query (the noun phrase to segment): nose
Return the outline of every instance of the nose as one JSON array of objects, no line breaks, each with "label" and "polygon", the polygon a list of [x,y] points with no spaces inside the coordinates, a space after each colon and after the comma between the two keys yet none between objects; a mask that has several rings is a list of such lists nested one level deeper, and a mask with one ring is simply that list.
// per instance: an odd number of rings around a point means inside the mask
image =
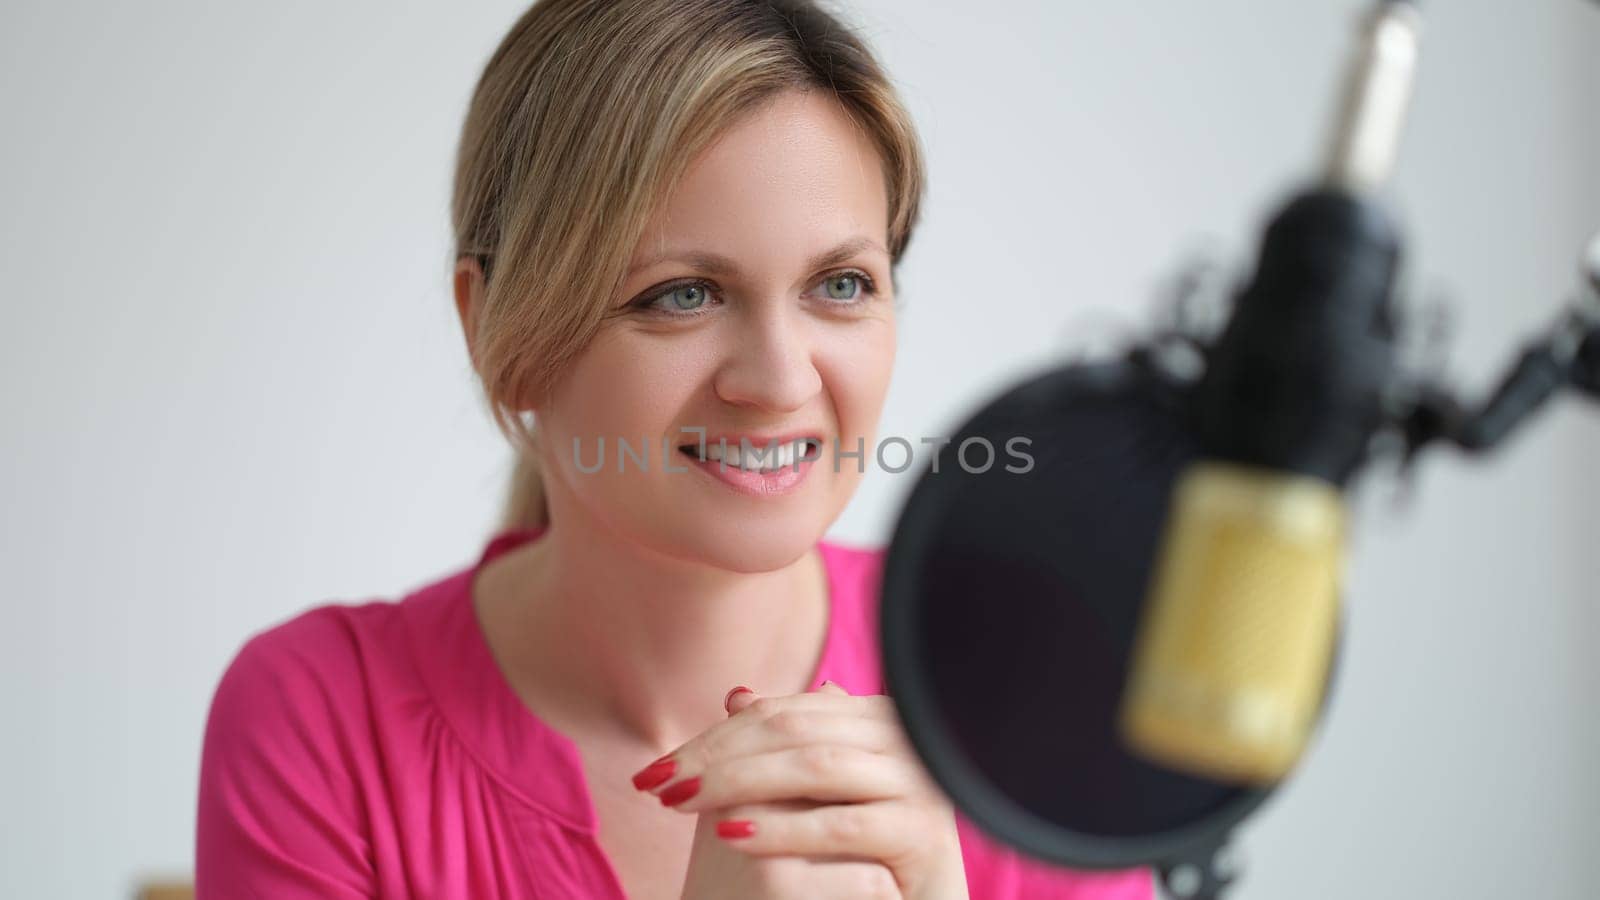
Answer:
[{"label": "nose", "polygon": [[788,302],[756,304],[745,308],[728,335],[730,346],[713,382],[718,396],[727,403],[781,413],[792,412],[801,408],[818,393],[821,379],[812,357],[814,348],[808,324]]}]

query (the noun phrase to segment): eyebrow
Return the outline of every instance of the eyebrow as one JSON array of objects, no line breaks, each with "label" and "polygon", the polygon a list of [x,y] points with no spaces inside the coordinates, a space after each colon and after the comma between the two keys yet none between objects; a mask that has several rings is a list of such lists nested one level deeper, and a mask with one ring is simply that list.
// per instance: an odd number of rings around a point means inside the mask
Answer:
[{"label": "eyebrow", "polygon": [[[669,251],[645,259],[630,267],[626,277],[630,277],[639,271],[666,261],[676,261],[713,274],[728,276],[739,274],[739,267],[731,258],[709,251],[687,251],[679,253]],[[808,272],[840,263],[867,249],[875,249],[888,255],[880,243],[865,236],[857,236],[845,240],[831,249],[820,252],[806,261]]]}]

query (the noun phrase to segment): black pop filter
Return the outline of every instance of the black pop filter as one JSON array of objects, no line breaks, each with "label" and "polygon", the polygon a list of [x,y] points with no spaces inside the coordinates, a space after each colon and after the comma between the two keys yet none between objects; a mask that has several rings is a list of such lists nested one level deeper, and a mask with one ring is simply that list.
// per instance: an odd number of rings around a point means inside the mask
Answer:
[{"label": "black pop filter", "polygon": [[[1215,343],[1187,335],[1200,357],[1201,376],[1185,378],[1155,341],[1135,347],[1121,359],[1052,369],[1001,394],[966,422],[929,462],[900,512],[881,576],[880,638],[887,688],[916,752],[955,805],[986,833],[1034,857],[1078,868],[1155,867],[1180,898],[1216,897],[1234,876],[1220,856],[1231,830],[1280,783],[1324,710],[1340,643],[1336,561],[1345,520],[1339,495],[1384,421],[1392,344],[1388,316],[1399,237],[1373,196],[1390,174],[1411,87],[1420,21],[1411,3],[1380,0],[1363,20],[1322,178],[1279,211],[1266,231],[1257,270]],[[1441,403],[1411,434],[1453,433],[1451,408]],[[1124,742],[1124,721],[1144,747],[1138,752]],[[1137,660],[1138,693],[1124,694]],[[1158,575],[1162,589],[1144,614]]]},{"label": "black pop filter", "polygon": [[[1174,482],[1198,451],[1187,421],[1189,385],[1135,354],[1119,360],[1059,368],[1028,380],[995,399],[962,426],[922,475],[903,508],[885,560],[880,627],[887,684],[911,741],[937,782],[972,821],[1006,843],[1046,860],[1083,868],[1207,866],[1232,826],[1264,800],[1267,790],[1200,779],[1146,762],[1123,747],[1115,720]],[[1032,443],[1010,445],[1032,457],[1032,463],[1003,451],[1019,436]]]}]

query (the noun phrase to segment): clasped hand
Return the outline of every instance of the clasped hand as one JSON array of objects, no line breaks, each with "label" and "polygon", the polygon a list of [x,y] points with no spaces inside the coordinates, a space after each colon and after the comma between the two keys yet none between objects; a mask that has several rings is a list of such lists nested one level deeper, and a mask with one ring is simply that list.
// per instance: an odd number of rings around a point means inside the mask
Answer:
[{"label": "clasped hand", "polygon": [[[635,774],[634,787],[657,794],[664,806],[701,817],[702,832],[714,817],[718,839],[739,853],[776,861],[784,857],[877,863],[869,867],[854,865],[851,877],[871,895],[900,897],[906,900],[966,900],[968,894],[953,807],[927,774],[905,737],[889,697],[880,695],[853,696],[831,681],[814,692],[769,698],[738,688],[725,702],[730,716]],[[691,858],[690,883],[695,880],[696,859]]]}]

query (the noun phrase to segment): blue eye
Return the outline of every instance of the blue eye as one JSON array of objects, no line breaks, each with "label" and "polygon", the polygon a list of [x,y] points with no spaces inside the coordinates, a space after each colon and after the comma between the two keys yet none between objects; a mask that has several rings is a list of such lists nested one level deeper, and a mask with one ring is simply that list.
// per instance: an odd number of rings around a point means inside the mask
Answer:
[{"label": "blue eye", "polygon": [[698,308],[706,303],[706,290],[703,285],[695,284],[686,284],[673,289],[661,295],[671,308],[681,310],[692,310]]},{"label": "blue eye", "polygon": [[823,279],[824,299],[840,307],[852,308],[865,305],[878,294],[878,288],[872,277],[857,269],[852,269],[832,273]]},{"label": "blue eye", "polygon": [[[845,273],[828,278],[825,282],[826,288],[830,297],[836,300],[849,300],[854,299],[861,289],[860,278],[853,274]],[[844,292],[843,295],[835,293],[836,288]]]},{"label": "blue eye", "polygon": [[[709,312],[713,305],[719,305],[723,302],[712,283],[702,280],[695,280],[668,286],[663,290],[643,295],[631,303],[630,307],[652,313],[685,318]],[[836,272],[822,279],[820,283],[825,289],[824,299],[840,307],[853,307],[866,302],[869,297],[877,293],[877,288],[871,277],[858,270]]]},{"label": "blue eye", "polygon": [[707,313],[714,298],[712,285],[704,281],[691,281],[668,286],[664,289],[643,295],[629,305],[646,312],[668,316],[687,317]]}]

